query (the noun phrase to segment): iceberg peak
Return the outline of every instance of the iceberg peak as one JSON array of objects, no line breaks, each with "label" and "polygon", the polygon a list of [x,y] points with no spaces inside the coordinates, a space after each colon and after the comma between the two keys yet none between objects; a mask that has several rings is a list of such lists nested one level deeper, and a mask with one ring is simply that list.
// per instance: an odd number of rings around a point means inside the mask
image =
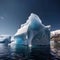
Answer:
[{"label": "iceberg peak", "polygon": [[[40,28],[41,30],[42,26],[45,26],[42,24],[42,22],[38,15],[34,14],[34,13],[31,13],[26,22],[27,23],[21,24],[21,27],[17,30],[17,33],[15,34],[15,37],[16,35],[23,34],[23,33],[26,33],[28,29],[28,28],[31,28],[31,29],[37,29]],[[41,26],[41,27],[40,27]]]}]

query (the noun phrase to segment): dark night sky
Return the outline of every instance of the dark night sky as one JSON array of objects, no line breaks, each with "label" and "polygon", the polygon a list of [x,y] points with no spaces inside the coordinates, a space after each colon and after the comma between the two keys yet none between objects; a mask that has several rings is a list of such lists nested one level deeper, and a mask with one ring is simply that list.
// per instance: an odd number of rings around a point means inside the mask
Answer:
[{"label": "dark night sky", "polygon": [[15,34],[17,30],[20,26],[21,24],[25,23],[25,22],[28,18],[28,16],[31,15],[29,14],[33,12],[34,13],[38,15],[39,15],[39,16],[41,19],[43,23],[43,24],[47,25],[51,25],[51,30],[60,29],[60,0],[0,0],[0,34],[7,34],[11,35]]}]

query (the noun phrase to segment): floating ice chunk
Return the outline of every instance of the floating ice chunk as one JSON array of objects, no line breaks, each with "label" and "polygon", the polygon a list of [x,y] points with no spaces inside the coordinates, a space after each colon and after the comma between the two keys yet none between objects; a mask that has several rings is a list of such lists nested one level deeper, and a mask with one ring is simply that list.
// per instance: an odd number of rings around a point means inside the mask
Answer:
[{"label": "floating ice chunk", "polygon": [[51,31],[50,34],[51,39],[52,38],[57,36],[58,38],[60,35],[60,30],[54,30],[56,31]]},{"label": "floating ice chunk", "polygon": [[0,43],[2,43],[7,44],[11,42],[11,36],[7,35],[0,35]]}]

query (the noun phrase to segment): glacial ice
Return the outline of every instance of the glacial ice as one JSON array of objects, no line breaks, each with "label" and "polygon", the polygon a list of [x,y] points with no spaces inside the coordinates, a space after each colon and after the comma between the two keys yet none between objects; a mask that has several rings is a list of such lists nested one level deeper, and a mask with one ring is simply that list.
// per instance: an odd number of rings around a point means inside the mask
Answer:
[{"label": "glacial ice", "polygon": [[0,35],[0,43],[2,43],[9,44],[11,41],[11,36],[7,35]]},{"label": "glacial ice", "polygon": [[37,15],[33,13],[32,12],[30,16],[29,16],[27,21],[25,22],[27,23],[22,24],[20,28],[19,28],[14,36],[14,38],[17,44],[21,44],[28,45],[26,44],[31,45],[49,45],[50,43],[50,25],[46,26],[43,24],[42,23],[42,22],[38,15]]}]

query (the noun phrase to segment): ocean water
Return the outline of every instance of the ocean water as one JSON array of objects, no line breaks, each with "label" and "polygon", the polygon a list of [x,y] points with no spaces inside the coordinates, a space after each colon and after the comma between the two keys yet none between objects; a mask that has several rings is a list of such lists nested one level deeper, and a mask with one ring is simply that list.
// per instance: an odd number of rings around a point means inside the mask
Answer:
[{"label": "ocean water", "polygon": [[3,44],[5,43],[0,43],[0,60],[6,60],[11,57],[11,50],[10,46]]},{"label": "ocean water", "polygon": [[13,44],[13,47],[12,47],[8,45],[3,44],[5,43],[0,43],[0,60],[46,60],[50,59],[50,50],[49,46],[34,46],[30,47],[26,45],[15,44],[15,49]]}]

